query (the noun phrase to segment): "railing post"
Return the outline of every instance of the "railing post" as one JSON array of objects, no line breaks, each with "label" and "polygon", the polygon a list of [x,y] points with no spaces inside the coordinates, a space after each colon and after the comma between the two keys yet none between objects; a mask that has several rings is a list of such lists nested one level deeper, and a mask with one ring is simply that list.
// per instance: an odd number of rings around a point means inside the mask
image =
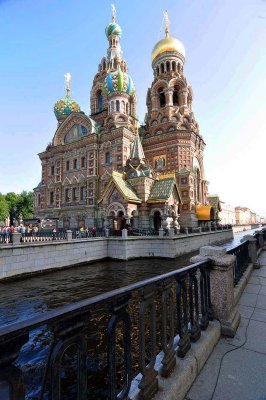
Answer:
[{"label": "railing post", "polygon": [[127,229],[123,229],[122,232],[122,238],[126,239],[128,236],[128,230]]},{"label": "railing post", "polygon": [[213,317],[221,322],[221,331],[223,335],[233,337],[235,334],[240,321],[240,315],[234,305],[234,290],[233,269],[235,261],[235,256],[227,254],[225,249],[219,247],[209,246],[200,247],[200,255],[198,256],[192,257],[191,262],[197,262],[210,259],[212,263],[212,268],[210,272],[210,287]]},{"label": "railing post", "polygon": [[169,237],[173,238],[175,236],[175,232],[174,228],[170,228],[169,231]]},{"label": "railing post", "polygon": [[13,245],[17,245],[20,244],[21,234],[20,232],[14,232],[13,235],[12,239],[12,243]]},{"label": "railing post", "polygon": [[259,243],[260,249],[262,249],[264,244],[264,235],[263,231],[259,231],[255,232],[259,235]]},{"label": "railing post", "polygon": [[259,269],[260,267],[258,260],[257,251],[256,245],[257,241],[252,235],[246,235],[242,238],[241,242],[247,241],[249,242],[248,247],[248,253],[250,262],[253,264],[253,268],[255,269]]},{"label": "railing post", "polygon": [[164,236],[164,229],[163,228],[159,228],[159,236],[160,238]]},{"label": "railing post", "polygon": [[72,239],[72,231],[71,230],[67,230],[66,233],[66,239],[67,241],[71,241]]}]

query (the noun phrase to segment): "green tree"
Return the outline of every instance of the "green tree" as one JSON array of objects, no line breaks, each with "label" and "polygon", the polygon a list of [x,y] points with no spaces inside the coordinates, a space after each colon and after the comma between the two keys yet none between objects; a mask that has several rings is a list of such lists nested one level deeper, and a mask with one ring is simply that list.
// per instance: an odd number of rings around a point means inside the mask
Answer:
[{"label": "green tree", "polygon": [[9,206],[4,195],[0,193],[0,221],[4,221],[8,216],[9,212]]},{"label": "green tree", "polygon": [[24,218],[32,218],[33,214],[33,199],[34,197],[33,192],[21,191],[23,192],[19,195],[18,196],[18,200],[16,204],[17,209],[16,214],[16,215],[20,215],[20,213],[23,217]]},{"label": "green tree", "polygon": [[20,196],[13,192],[10,192],[6,194],[5,198],[8,204],[10,217],[10,224],[13,225],[14,223],[14,219],[18,220],[17,205],[19,197]]}]

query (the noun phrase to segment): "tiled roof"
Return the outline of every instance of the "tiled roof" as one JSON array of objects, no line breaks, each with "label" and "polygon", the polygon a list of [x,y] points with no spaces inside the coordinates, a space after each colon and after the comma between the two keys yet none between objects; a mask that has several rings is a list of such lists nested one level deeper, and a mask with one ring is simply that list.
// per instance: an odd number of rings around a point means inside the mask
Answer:
[{"label": "tiled roof", "polygon": [[125,200],[134,202],[141,203],[142,201],[136,194],[130,184],[123,178],[123,174],[119,173],[120,172],[113,171],[112,176],[109,182],[100,199],[99,198],[99,203],[102,201],[109,189],[113,182],[121,194],[125,199]]},{"label": "tiled roof", "polygon": [[175,184],[175,180],[174,176],[169,178],[161,179],[155,182],[151,190],[150,195],[148,201],[154,200],[160,200],[164,201],[168,200],[172,192],[173,188]]}]

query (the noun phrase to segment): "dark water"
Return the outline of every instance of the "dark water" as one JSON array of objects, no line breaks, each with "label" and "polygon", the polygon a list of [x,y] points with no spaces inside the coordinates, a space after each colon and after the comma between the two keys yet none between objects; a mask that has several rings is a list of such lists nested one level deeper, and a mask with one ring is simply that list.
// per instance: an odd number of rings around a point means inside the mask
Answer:
[{"label": "dark water", "polygon": [[[173,259],[142,259],[126,261],[102,261],[78,267],[61,270],[21,280],[0,283],[0,327],[15,322],[22,321],[46,311],[91,297],[124,286],[189,265],[189,260],[196,252]],[[35,400],[39,397],[41,380],[51,343],[51,332],[44,327],[31,332],[29,342],[23,347],[16,364],[23,370],[26,388],[27,388],[26,399]],[[89,338],[90,356],[88,368],[92,376],[92,386],[95,394],[90,398],[105,399],[106,395],[103,389],[99,390],[102,386],[102,380],[107,376],[106,361],[102,355],[106,346],[104,337],[102,321],[97,318],[91,321],[91,328],[88,332]],[[234,239],[224,245],[227,249],[240,243],[240,239],[246,234],[252,233],[252,231],[247,231],[235,235]],[[72,399],[69,390],[66,399]],[[104,315],[105,322],[108,316]],[[77,398],[73,393],[73,399]]]},{"label": "dark water", "polygon": [[189,264],[190,257],[196,253],[192,253],[175,259],[141,259],[126,261],[102,261],[86,265],[53,272],[21,280],[11,282],[0,283],[0,326],[23,320],[46,311],[81,300],[118,288],[123,287],[135,282],[139,281],[183,267]]},{"label": "dark water", "polygon": [[[102,261],[78,267],[56,271],[41,275],[16,281],[11,281],[0,284],[0,327],[15,322],[24,320],[46,311],[81,300],[124,286],[189,265],[189,259],[198,252],[194,252],[174,259],[141,259],[125,261]],[[251,230],[235,234],[233,239],[222,246],[228,249],[240,243],[240,239],[247,234],[251,234],[256,230]]]}]

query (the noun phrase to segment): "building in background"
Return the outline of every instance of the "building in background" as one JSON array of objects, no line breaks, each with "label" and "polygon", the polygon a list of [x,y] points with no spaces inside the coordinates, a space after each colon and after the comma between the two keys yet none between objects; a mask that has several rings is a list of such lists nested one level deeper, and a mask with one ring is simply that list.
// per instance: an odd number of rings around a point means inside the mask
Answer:
[{"label": "building in background", "polygon": [[235,207],[236,221],[236,225],[247,225],[251,224],[251,211],[249,208],[245,207],[241,207],[237,206],[239,207]]},{"label": "building in background", "polygon": [[116,21],[116,12],[113,6],[112,20],[105,30],[109,45],[107,55],[102,58],[93,81],[90,97],[90,117],[81,111],[78,105],[70,96],[70,74],[66,74],[66,96],[55,104],[54,111],[58,122],[58,126],[51,143],[39,156],[42,164],[42,175],[40,184],[35,189],[35,216],[42,219],[57,219],[59,228],[73,228],[94,226],[121,229],[127,224],[133,227],[157,229],[161,226],[178,228],[178,220],[183,227],[196,227],[203,221],[215,220],[214,210],[207,200],[208,183],[205,178],[203,158],[205,144],[193,112],[193,91],[184,74],[185,48],[179,40],[169,36],[168,16],[165,12],[165,37],[156,44],[152,52],[152,66],[154,79],[147,93],[147,113],[144,126],[139,127],[136,115],[137,96],[127,62],[123,57],[120,41],[122,30]]},{"label": "building in background", "polygon": [[221,212],[220,210],[219,215],[220,223],[222,224],[226,224],[235,225],[236,223],[236,218],[235,207],[232,206],[220,200],[221,208]]}]

